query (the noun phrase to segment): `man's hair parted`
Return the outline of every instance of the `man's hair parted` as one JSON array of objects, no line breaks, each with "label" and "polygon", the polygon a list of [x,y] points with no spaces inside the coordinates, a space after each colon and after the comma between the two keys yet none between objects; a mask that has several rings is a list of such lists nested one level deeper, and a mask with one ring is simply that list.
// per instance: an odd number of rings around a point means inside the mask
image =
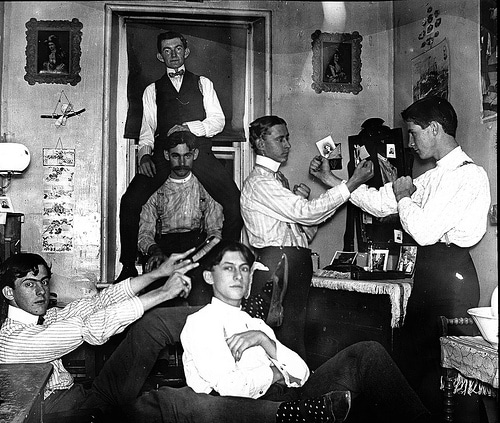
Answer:
[{"label": "man's hair parted", "polygon": [[168,40],[178,38],[180,39],[185,49],[187,48],[188,43],[184,35],[178,32],[168,30],[170,31],[163,32],[157,35],[157,50],[160,54],[162,46],[161,45],[163,40]]},{"label": "man's hair parted", "polygon": [[436,121],[442,126],[445,133],[455,138],[458,122],[457,115],[453,107],[446,99],[436,96],[428,96],[418,100],[400,113],[404,121],[413,123],[420,126],[423,129],[427,128],[432,121]]},{"label": "man's hair parted", "polygon": [[250,125],[249,130],[249,134],[250,142],[254,150],[257,150],[256,146],[256,142],[259,138],[268,133],[271,127],[282,124],[286,125],[286,121],[278,116],[272,115],[266,115],[268,116],[263,116],[253,121]]}]

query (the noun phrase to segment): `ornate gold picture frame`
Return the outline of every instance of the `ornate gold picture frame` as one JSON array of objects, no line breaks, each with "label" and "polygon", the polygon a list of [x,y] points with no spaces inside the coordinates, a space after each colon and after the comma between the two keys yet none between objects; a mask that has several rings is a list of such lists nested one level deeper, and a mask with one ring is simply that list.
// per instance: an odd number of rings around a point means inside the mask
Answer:
[{"label": "ornate gold picture frame", "polygon": [[27,41],[25,74],[24,79],[31,85],[38,83],[51,83],[76,85],[81,79],[79,74],[81,70],[80,66],[82,27],[82,23],[75,18],[70,21],[38,21],[34,17],[26,23],[26,37]]},{"label": "ornate gold picture frame", "polygon": [[327,92],[338,92],[358,94],[362,90],[361,81],[361,45],[362,37],[358,32],[348,33],[322,33],[319,29],[311,35],[312,41],[313,59],[312,57],[313,73],[312,77],[313,81],[311,86],[316,93]]}]

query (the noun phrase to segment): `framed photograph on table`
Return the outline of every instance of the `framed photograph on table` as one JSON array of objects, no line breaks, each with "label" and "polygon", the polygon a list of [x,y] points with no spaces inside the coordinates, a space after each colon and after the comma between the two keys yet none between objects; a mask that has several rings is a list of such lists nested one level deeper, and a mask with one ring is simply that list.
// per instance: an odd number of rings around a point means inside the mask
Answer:
[{"label": "framed photograph on table", "polygon": [[362,37],[358,32],[348,33],[324,33],[318,30],[311,34],[313,55],[312,64],[313,64],[312,87],[317,93],[326,92],[337,92],[358,94],[362,90],[361,81],[361,43]]},{"label": "framed photograph on table", "polygon": [[27,42],[26,51],[26,72],[24,79],[31,85],[38,83],[50,83],[75,85],[81,80],[80,73],[81,41],[83,24],[75,18],[70,21],[42,21],[32,18],[26,24],[26,38]]},{"label": "framed photograph on table", "polygon": [[374,249],[369,252],[368,259],[368,263],[369,271],[387,271],[387,265],[389,254],[389,249]]},{"label": "framed photograph on table", "polygon": [[357,252],[336,251],[332,260],[330,264],[333,265],[338,265],[355,264],[355,260],[357,255]]},{"label": "framed photograph on table", "polygon": [[406,246],[402,245],[400,249],[400,253],[396,270],[400,271],[404,271],[408,277],[412,277],[414,272],[417,254],[417,246],[411,245],[413,246]]}]

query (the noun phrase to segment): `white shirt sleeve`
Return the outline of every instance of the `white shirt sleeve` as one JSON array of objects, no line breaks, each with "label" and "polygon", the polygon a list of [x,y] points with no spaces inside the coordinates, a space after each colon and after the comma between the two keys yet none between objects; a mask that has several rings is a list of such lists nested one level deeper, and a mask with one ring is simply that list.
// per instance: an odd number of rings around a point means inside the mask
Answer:
[{"label": "white shirt sleeve", "polygon": [[224,396],[239,396],[249,398],[257,398],[261,396],[268,390],[272,383],[273,373],[270,365],[255,367],[250,371],[246,368],[241,369],[235,361],[225,340],[224,334],[220,326],[199,319],[193,319],[189,316],[181,334],[181,340],[184,351],[183,356],[183,363],[187,384],[197,393],[209,393],[213,390]]},{"label": "white shirt sleeve", "polygon": [[157,126],[156,88],[154,82],[153,84],[148,85],[144,91],[142,99],[143,105],[143,111],[141,127],[139,138],[139,144],[138,157],[139,161],[146,154],[152,154],[154,143],[155,133]]},{"label": "white shirt sleeve", "polygon": [[[483,231],[472,231],[473,225],[484,221],[486,213],[480,211],[488,209],[481,206],[484,202],[485,192],[488,188],[488,182],[480,168],[473,165],[460,167],[453,171],[446,172],[436,181],[426,184],[426,189],[423,188],[418,178],[413,182],[418,189],[412,196],[401,199],[398,204],[399,216],[403,227],[415,240],[420,245],[431,245],[443,240],[446,233],[451,230],[458,232],[460,227],[467,227],[471,233],[477,233],[482,235]],[[458,240],[451,240],[459,245]],[[464,224],[467,218],[470,223]],[[455,237],[462,235],[454,233]]]},{"label": "white shirt sleeve", "polygon": [[203,95],[203,103],[206,115],[206,118],[202,121],[190,121],[185,123],[193,134],[197,136],[204,136],[210,138],[221,132],[223,130],[225,123],[225,117],[216,92],[213,85],[212,81],[205,77],[200,76],[201,91]]},{"label": "white shirt sleeve", "polygon": [[398,212],[397,203],[392,186],[392,182],[389,182],[379,189],[371,188],[364,184],[363,184],[351,193],[350,200],[353,204],[376,217],[382,217],[397,213]]}]

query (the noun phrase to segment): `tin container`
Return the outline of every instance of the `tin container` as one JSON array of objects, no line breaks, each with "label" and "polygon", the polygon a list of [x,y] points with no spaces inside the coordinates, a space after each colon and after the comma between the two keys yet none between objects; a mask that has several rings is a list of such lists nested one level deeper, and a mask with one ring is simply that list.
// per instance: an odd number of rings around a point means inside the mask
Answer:
[{"label": "tin container", "polygon": [[318,253],[314,252],[312,252],[311,255],[312,264],[313,272],[315,272],[320,269],[320,257]]}]

